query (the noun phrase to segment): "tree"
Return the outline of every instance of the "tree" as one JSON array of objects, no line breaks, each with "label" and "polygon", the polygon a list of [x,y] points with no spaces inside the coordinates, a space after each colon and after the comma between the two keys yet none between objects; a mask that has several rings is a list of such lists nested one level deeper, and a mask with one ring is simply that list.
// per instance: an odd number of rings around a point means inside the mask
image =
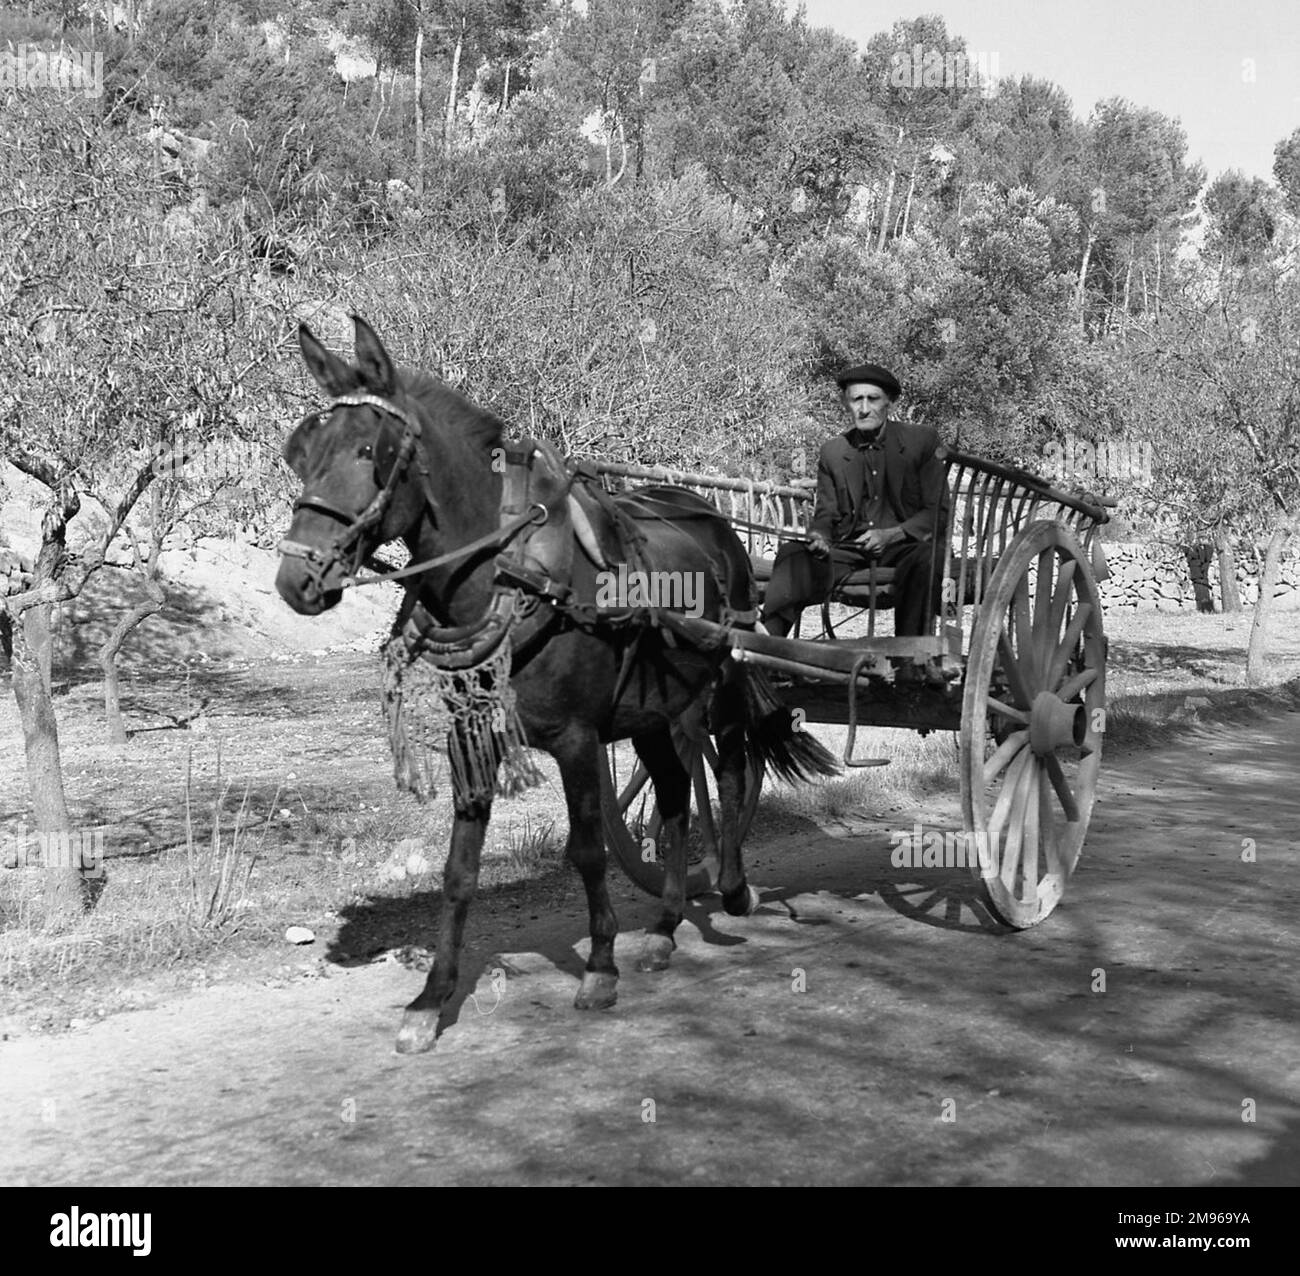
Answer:
[{"label": "tree", "polygon": [[921,158],[947,130],[958,105],[967,94],[980,89],[978,69],[968,58],[965,40],[949,35],[944,20],[935,14],[896,22],[890,32],[873,36],[864,55],[864,66],[889,131],[892,148],[876,246],[883,248],[895,225],[892,215],[898,180],[902,173],[909,173],[909,202]]},{"label": "tree", "polygon": [[[1097,308],[1109,319],[1126,325],[1131,306],[1136,265],[1145,310],[1153,289],[1158,307],[1165,274],[1165,238],[1189,216],[1197,193],[1205,180],[1202,166],[1186,162],[1186,134],[1179,123],[1154,110],[1136,107],[1122,98],[1111,98],[1097,104],[1088,123],[1079,188],[1070,199],[1080,216],[1081,238],[1076,300],[1079,325],[1086,325],[1089,278],[1102,276]],[[1148,249],[1154,257],[1154,276],[1149,279],[1145,268]]]},{"label": "tree", "polygon": [[[184,423],[201,437],[241,429],[232,408],[273,347],[254,310],[236,295],[251,272],[217,224],[200,231],[176,253],[157,218],[151,148],[139,139],[108,131],[79,100],[37,95],[7,108],[16,144],[0,152],[3,184],[18,196],[5,212],[21,230],[4,240],[4,277],[14,282],[0,299],[0,341],[9,375],[0,391],[0,454],[46,489],[46,507],[32,569],[3,601],[37,831],[48,836],[70,830],[50,682],[50,608],[75,597],[102,566],[140,499],[156,478],[155,455],[159,446],[176,447]],[[54,920],[80,907],[82,883],[79,864],[48,864],[47,913]]]},{"label": "tree", "polygon": [[1279,228],[1279,211],[1276,191],[1260,178],[1247,179],[1239,170],[1229,170],[1214,180],[1205,192],[1204,205],[1208,222],[1207,249],[1220,254],[1221,268],[1240,268],[1254,261],[1263,262],[1272,247]]},{"label": "tree", "polygon": [[1300,216],[1300,127],[1277,144],[1274,153],[1273,175],[1288,208],[1293,216]]},{"label": "tree", "polygon": [[824,377],[839,367],[868,357],[892,367],[905,386],[910,414],[940,426],[962,448],[1013,461],[1041,445],[1043,403],[1064,358],[1064,327],[1069,311],[1071,276],[1066,255],[1075,223],[1071,211],[1022,189],[1002,195],[988,187],[973,193],[961,225],[961,250],[954,254],[930,232],[923,230],[881,252],[850,235],[805,244],[794,259],[784,287],[807,318],[809,363]]},{"label": "tree", "polygon": [[1175,458],[1189,450],[1196,459],[1173,465],[1172,473],[1159,466],[1160,493],[1175,495],[1190,474],[1192,487],[1185,500],[1203,503],[1209,529],[1226,528],[1240,535],[1268,535],[1247,658],[1247,680],[1255,684],[1264,678],[1268,628],[1280,556],[1290,536],[1300,528],[1300,317],[1300,285],[1286,264],[1243,267],[1231,285],[1210,291],[1192,286],[1171,301],[1164,319],[1143,334],[1139,350],[1141,371],[1152,380],[1152,395],[1165,397],[1172,417],[1159,442]]}]

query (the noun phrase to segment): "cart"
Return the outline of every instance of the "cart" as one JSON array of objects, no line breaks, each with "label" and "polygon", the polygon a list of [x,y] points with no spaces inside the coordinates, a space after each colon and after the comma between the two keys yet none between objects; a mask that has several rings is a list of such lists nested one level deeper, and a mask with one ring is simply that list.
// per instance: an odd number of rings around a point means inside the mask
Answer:
[{"label": "cart", "polygon": [[[765,668],[798,723],[847,725],[844,761],[848,767],[884,765],[889,759],[853,757],[861,726],[955,732],[958,740],[963,828],[954,841],[996,915],[1015,929],[1036,925],[1053,911],[1079,858],[1093,809],[1105,727],[1105,639],[1098,583],[1106,571],[1097,532],[1113,503],[1059,490],[1033,474],[942,447],[949,501],[946,524],[937,516],[932,567],[942,581],[930,637],[898,637],[876,633],[881,613],[892,607],[892,571],[870,567],[848,576],[822,605],[818,634],[783,638],[722,627],[704,619],[676,618],[674,626],[703,642],[729,641],[734,658]],[[594,466],[613,490],[634,483],[676,484],[693,489],[717,503],[748,548],[760,588],[766,585],[779,542],[802,537],[813,507],[812,485],[782,485],[606,462]],[[606,844],[633,881],[658,897],[664,870],[655,853],[659,824],[648,776],[626,743],[607,746],[601,798]],[[693,776],[688,895],[714,888],[718,859],[714,744],[701,710],[673,727],[679,754]],[[750,771],[741,818],[742,843],[757,810],[763,775]]]}]

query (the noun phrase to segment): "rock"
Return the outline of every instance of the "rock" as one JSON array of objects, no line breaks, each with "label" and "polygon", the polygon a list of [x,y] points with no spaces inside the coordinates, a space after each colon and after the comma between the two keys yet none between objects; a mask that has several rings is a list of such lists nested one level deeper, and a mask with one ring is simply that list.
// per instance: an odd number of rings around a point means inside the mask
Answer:
[{"label": "rock", "polygon": [[292,944],[306,944],[314,942],[316,938],[313,931],[305,927],[297,926],[290,926],[285,933],[285,940]]}]

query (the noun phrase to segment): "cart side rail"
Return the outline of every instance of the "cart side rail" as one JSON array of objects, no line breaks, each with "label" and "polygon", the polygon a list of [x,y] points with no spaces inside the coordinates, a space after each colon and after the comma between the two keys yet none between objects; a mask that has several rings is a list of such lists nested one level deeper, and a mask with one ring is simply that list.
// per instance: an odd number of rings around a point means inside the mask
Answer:
[{"label": "cart side rail", "polygon": [[940,611],[941,634],[953,650],[966,651],[968,635],[998,563],[1016,536],[1032,522],[1047,520],[1067,527],[1095,563],[1101,551],[1095,541],[1097,529],[1110,518],[1105,507],[1114,501],[1062,491],[1032,473],[943,447],[936,453],[945,465],[951,506],[947,535],[936,535],[936,554],[940,545],[946,545],[946,562],[943,572]]},{"label": "cart side rail", "polygon": [[752,555],[774,557],[780,541],[804,537],[814,501],[813,481],[806,486],[707,474],[657,466],[652,467],[612,461],[591,461],[586,464],[599,475],[607,488],[617,490],[631,482],[643,484],[666,484],[688,488],[712,501],[729,520]]},{"label": "cart side rail", "polygon": [[[1036,474],[941,446],[936,454],[945,466],[948,504],[946,529],[942,507],[937,513],[934,540],[935,570],[941,572],[940,633],[948,650],[956,654],[966,650],[966,636],[998,562],[1016,535],[1031,522],[1044,519],[1066,525],[1095,560],[1100,548],[1093,545],[1097,528],[1109,518],[1104,506],[1115,503],[1057,489]],[[781,541],[804,538],[815,502],[815,482],[785,484],[613,461],[591,460],[585,463],[613,491],[631,484],[667,484],[685,487],[713,501],[730,521],[751,555],[772,558]]]}]

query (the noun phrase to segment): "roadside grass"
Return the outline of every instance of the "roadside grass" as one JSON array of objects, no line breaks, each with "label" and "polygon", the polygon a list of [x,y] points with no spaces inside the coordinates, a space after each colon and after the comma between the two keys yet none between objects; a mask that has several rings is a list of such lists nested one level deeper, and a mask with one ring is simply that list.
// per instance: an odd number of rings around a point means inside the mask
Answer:
[{"label": "roadside grass", "polygon": [[[859,727],[854,746],[855,757],[888,759],[888,766],[846,769],[840,777],[794,786],[774,783],[765,789],[761,808],[817,822],[846,819],[860,821],[915,807],[935,794],[955,791],[959,783],[958,756],[955,732],[935,731],[923,737],[913,731],[890,728]],[[847,728],[833,725],[813,725],[808,728],[837,758],[842,757]]]}]

